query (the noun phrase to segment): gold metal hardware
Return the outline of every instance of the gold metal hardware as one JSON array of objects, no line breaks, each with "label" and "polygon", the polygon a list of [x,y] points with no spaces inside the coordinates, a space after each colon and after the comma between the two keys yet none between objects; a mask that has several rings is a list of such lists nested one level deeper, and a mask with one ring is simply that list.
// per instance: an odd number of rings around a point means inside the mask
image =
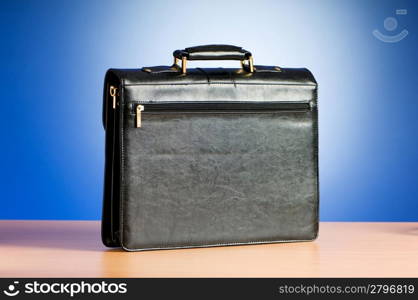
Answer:
[{"label": "gold metal hardware", "polygon": [[[248,61],[248,68],[251,74],[252,73],[254,72],[254,64],[253,57],[251,56],[247,59]],[[245,69],[246,68],[245,61],[246,60],[242,60],[241,63],[242,69]]]},{"label": "gold metal hardware", "polygon": [[187,70],[187,59],[186,57],[182,57],[182,64],[181,68],[182,70],[182,74],[186,74]]},{"label": "gold metal hardware", "polygon": [[254,63],[253,58],[251,55],[248,60],[249,64],[249,69],[252,74],[254,71]]},{"label": "gold metal hardware", "polygon": [[110,86],[109,92],[111,97],[113,98],[113,102],[112,106],[114,110],[116,107],[116,98],[118,90],[115,86]]},{"label": "gold metal hardware", "polygon": [[136,108],[136,127],[139,128],[141,127],[141,121],[142,123],[141,116],[143,110],[144,112],[144,106],[142,105],[137,105]]},{"label": "gold metal hardware", "polygon": [[[253,73],[255,69],[254,66],[254,61],[252,56],[249,57],[241,61],[241,65],[243,70],[245,70],[246,66],[245,63],[246,59],[248,62],[248,69],[250,73]],[[186,74],[187,72],[187,59],[186,57],[182,57],[181,62],[181,70],[182,74]],[[174,57],[174,62],[173,67],[176,66],[178,66],[180,59],[176,57]]]}]

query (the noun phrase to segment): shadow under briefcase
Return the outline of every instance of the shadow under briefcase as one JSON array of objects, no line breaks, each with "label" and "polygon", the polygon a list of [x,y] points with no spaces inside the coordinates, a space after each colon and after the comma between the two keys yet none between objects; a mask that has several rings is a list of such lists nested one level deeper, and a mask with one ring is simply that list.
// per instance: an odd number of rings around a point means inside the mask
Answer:
[{"label": "shadow under briefcase", "polygon": [[[307,70],[254,65],[251,53],[239,47],[227,45],[205,45],[174,51],[174,65],[150,67],[139,69],[110,69],[105,76],[103,120],[106,132],[104,201],[102,223],[102,241],[108,247],[121,247],[130,251],[303,241],[316,239],[318,229],[318,145],[317,84],[312,74]],[[186,63],[192,60],[237,60],[241,62],[241,68],[204,68],[186,69]]]}]

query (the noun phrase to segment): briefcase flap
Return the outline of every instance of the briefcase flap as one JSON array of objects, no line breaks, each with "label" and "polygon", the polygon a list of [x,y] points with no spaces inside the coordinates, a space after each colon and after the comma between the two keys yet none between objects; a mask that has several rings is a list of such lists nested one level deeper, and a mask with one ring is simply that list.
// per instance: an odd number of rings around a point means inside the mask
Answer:
[{"label": "briefcase flap", "polygon": [[[291,101],[296,102],[315,101],[317,84],[311,72],[305,68],[280,68],[273,66],[255,66],[254,74],[244,73],[238,68],[220,68],[188,69],[186,77],[178,69],[171,66],[160,66],[158,72],[145,71],[151,68],[133,69],[109,69],[105,77],[103,107],[103,124],[105,128],[106,114],[111,104],[110,97],[108,90],[111,85],[118,87],[119,91],[125,90],[121,101],[142,101],[146,102],[167,101],[237,101],[241,102],[245,101],[254,102]],[[161,72],[162,67],[168,72]]]}]

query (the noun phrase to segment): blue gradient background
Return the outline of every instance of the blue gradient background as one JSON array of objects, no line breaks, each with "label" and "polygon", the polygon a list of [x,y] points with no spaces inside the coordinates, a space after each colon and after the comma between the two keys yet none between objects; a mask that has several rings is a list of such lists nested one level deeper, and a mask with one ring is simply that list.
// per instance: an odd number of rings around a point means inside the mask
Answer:
[{"label": "blue gradient background", "polygon": [[[418,108],[417,1],[411,1],[214,1],[182,1],[180,6],[172,1],[1,1],[1,119],[2,140],[0,150],[2,159],[0,219],[99,219],[101,215],[104,151],[104,133],[101,122],[103,76],[108,67],[127,68],[172,63],[171,50],[199,44],[218,43],[236,44],[253,51],[256,64],[274,64],[289,67],[309,67],[320,84],[320,151],[321,221],[418,221]],[[372,30],[378,29],[383,33],[389,34],[383,27],[383,19],[393,15],[400,23],[393,35],[406,28],[410,33],[403,41],[393,44],[383,43],[372,36]],[[395,9],[408,9],[406,16],[395,16]],[[209,63],[194,63],[202,67]]]}]

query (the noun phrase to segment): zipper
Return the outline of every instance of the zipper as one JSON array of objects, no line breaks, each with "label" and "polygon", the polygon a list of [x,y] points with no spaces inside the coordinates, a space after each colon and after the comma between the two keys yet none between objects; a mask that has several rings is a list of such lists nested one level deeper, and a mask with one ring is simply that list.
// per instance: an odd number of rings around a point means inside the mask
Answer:
[{"label": "zipper", "polygon": [[152,103],[144,101],[132,102],[132,108],[136,117],[136,127],[140,128],[142,124],[142,114],[145,112],[191,112],[239,112],[243,113],[248,112],[279,111],[306,111],[312,109],[314,104],[310,101],[298,102],[266,102],[244,101],[236,102],[238,101],[230,102],[208,102],[204,101],[200,102],[164,102]]},{"label": "zipper", "polygon": [[115,109],[116,107],[116,99],[118,92],[118,88],[115,88],[117,87],[111,85],[109,88],[109,93],[112,98],[112,108]]}]

